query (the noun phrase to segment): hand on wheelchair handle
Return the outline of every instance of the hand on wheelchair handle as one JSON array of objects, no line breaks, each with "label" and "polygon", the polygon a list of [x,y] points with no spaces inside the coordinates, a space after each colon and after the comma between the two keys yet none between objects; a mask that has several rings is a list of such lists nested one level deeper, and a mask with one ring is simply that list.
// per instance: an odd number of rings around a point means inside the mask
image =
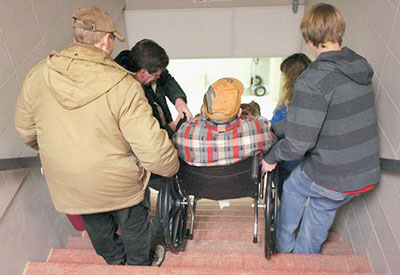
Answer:
[{"label": "hand on wheelchair handle", "polygon": [[268,164],[263,158],[261,161],[262,169],[263,173],[265,173],[273,171],[276,167],[277,163],[276,162],[273,164]]}]

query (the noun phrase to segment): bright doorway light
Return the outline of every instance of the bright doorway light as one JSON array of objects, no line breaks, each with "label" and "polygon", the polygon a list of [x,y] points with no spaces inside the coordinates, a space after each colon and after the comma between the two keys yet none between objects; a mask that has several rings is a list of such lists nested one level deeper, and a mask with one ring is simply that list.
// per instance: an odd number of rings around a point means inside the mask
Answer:
[{"label": "bright doorway light", "polygon": [[[194,115],[199,113],[202,103],[204,94],[210,85],[217,80],[224,77],[233,77],[239,79],[245,87],[245,91],[242,97],[242,103],[248,103],[254,100],[261,106],[261,115],[271,120],[273,111],[279,98],[281,89],[281,78],[280,65],[283,59],[282,57],[257,57],[255,58],[195,59],[171,59],[168,68],[169,71],[186,93],[188,100],[188,106]],[[177,113],[173,105],[169,105],[173,117],[176,117]]]}]

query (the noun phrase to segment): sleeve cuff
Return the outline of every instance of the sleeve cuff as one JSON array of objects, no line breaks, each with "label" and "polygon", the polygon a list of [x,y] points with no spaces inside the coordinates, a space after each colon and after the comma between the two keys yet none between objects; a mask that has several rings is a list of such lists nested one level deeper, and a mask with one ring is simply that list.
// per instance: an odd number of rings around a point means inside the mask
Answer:
[{"label": "sleeve cuff", "polygon": [[271,154],[268,153],[264,158],[264,159],[268,164],[272,164],[276,163],[276,159],[275,161],[274,159],[271,155]]}]

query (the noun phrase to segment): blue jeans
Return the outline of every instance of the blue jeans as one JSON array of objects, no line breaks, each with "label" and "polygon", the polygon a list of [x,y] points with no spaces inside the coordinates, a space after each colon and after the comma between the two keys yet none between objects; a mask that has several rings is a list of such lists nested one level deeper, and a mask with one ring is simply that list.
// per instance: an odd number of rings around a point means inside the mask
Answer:
[{"label": "blue jeans", "polygon": [[[338,208],[352,199],[355,195],[334,191],[323,187],[315,183],[305,174],[300,165],[291,174],[284,184],[282,197],[278,211],[277,220],[276,247],[278,252],[287,253],[292,252],[298,254],[316,254],[320,253],[321,246],[326,239],[330,228],[334,220]],[[296,238],[295,233],[302,217],[303,216],[299,232]],[[307,208],[305,205],[308,198],[310,198]]]}]

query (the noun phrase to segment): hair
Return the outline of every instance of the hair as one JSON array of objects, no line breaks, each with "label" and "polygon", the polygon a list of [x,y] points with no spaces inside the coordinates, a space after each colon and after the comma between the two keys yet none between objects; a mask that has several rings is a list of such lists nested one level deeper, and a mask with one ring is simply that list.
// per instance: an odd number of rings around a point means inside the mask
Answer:
[{"label": "hair", "polygon": [[261,116],[261,112],[260,107],[258,103],[254,101],[249,102],[251,103],[242,103],[240,107],[241,107],[243,116],[244,115],[249,115],[257,117],[257,116]]},{"label": "hair", "polygon": [[307,11],[302,20],[300,27],[303,37],[306,42],[310,42],[316,47],[327,42],[338,43],[340,46],[342,43],[342,38],[345,32],[345,23],[344,18],[342,14],[338,9],[331,5],[324,3],[320,3],[314,5]]},{"label": "hair", "polygon": [[293,89],[296,81],[298,77],[307,67],[311,62],[311,61],[305,54],[301,53],[296,53],[286,58],[281,64],[280,69],[283,75],[284,81],[281,98],[277,106],[285,105],[288,109],[291,102]]},{"label": "hair", "polygon": [[117,63],[126,69],[130,71],[132,71],[131,69],[133,66],[132,62],[129,56],[130,51],[128,50],[124,50],[120,52],[114,60]]},{"label": "hair", "polygon": [[78,42],[86,44],[94,45],[100,42],[107,33],[105,32],[95,31],[91,31],[76,27],[73,28],[74,32],[74,37],[77,43]]},{"label": "hair", "polygon": [[151,74],[157,72],[159,69],[164,70],[167,66],[169,62],[169,58],[164,49],[155,42],[151,40],[147,39],[143,39],[135,44],[130,51],[126,50],[119,53],[115,60],[115,61],[126,69],[132,72],[136,72],[141,69],[145,69]]}]

